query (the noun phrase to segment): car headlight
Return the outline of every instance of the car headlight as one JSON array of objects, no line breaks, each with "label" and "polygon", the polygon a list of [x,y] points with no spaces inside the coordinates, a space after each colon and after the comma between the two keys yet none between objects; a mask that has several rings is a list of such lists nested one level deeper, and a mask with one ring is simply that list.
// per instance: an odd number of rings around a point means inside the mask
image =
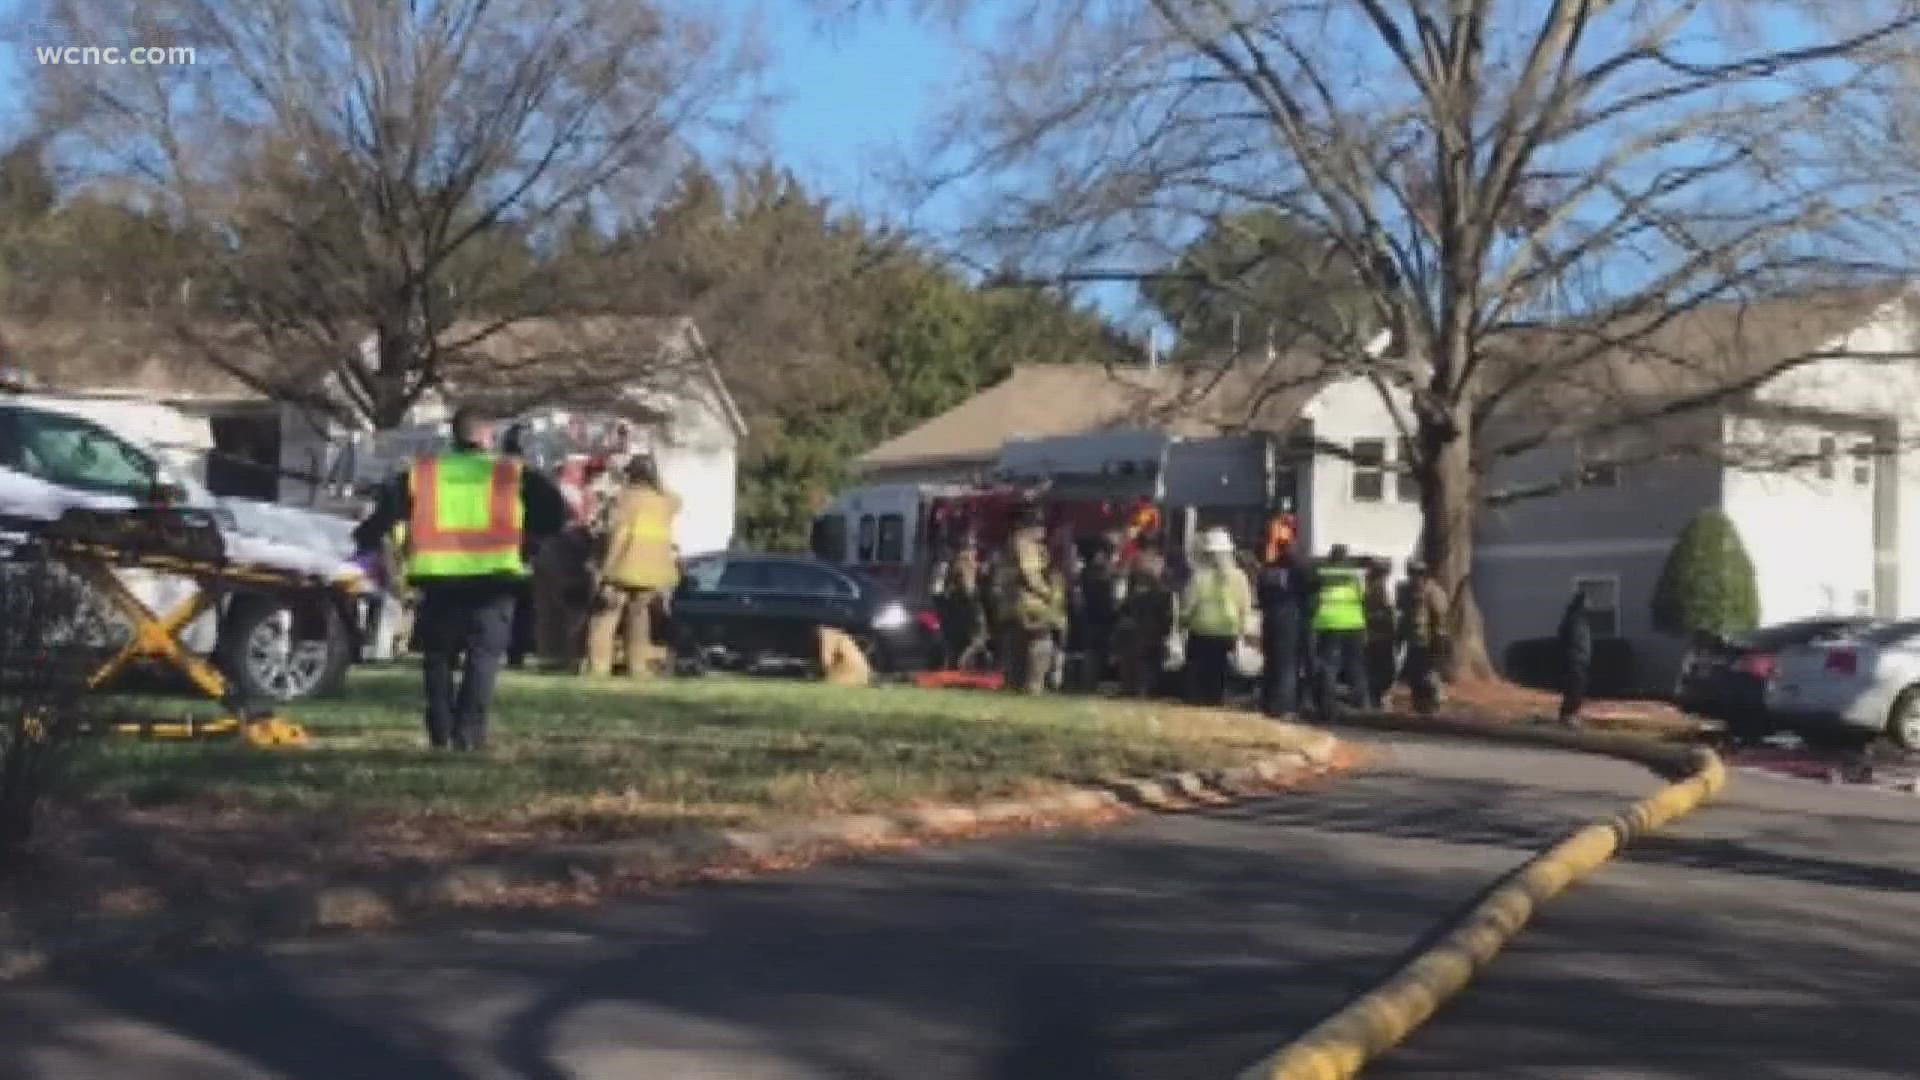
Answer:
[{"label": "car headlight", "polygon": [[912,618],[905,606],[899,603],[889,603],[880,608],[873,617],[872,626],[877,630],[893,630],[903,628],[911,623]]}]

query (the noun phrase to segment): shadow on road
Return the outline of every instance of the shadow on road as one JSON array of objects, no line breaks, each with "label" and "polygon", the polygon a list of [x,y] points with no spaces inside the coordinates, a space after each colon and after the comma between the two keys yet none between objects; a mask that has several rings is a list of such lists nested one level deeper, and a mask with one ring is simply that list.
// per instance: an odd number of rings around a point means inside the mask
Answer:
[{"label": "shadow on road", "polygon": [[[1228,1076],[1372,983],[1413,941],[1547,842],[1623,799],[1609,781],[1575,770],[1556,787],[1388,767],[1317,790],[1204,814],[1147,818],[1108,832],[957,845],[567,912],[469,917],[404,934],[327,940],[265,954],[208,957],[0,991],[0,1044],[18,1048],[0,1072],[33,1080],[80,1074],[225,1078],[763,1076],[874,1078],[1172,1078]],[[1920,1007],[1910,956],[1920,955],[1920,903],[1909,898],[1913,868],[1881,869],[1848,842],[1862,822],[1824,823],[1785,811],[1731,813],[1730,835],[1682,830],[1548,908],[1491,975],[1376,1075],[1585,1077],[1647,1075],[1801,1077],[1824,1059],[1905,1077]],[[201,1055],[173,1070],[156,1065],[184,1045]],[[1482,1070],[1491,1046],[1512,1066]]]},{"label": "shadow on road", "polygon": [[[61,1043],[104,1075],[151,1058],[133,1055],[165,1032],[219,1055],[227,1070],[198,1067],[181,1075],[289,1077],[505,1075],[531,1077],[765,1074],[846,1077],[1163,1077],[1228,1075],[1365,986],[1434,921],[1572,823],[1573,814],[1549,795],[1519,787],[1381,773],[1206,815],[1150,818],[1107,832],[953,846],[730,885],[694,888],[590,911],[476,918],[405,935],[337,939],[265,955],[207,956],[176,964],[73,977],[52,988],[0,992],[0,1042],[38,1049]],[[111,1039],[96,1025],[107,1014],[118,1020]],[[29,1053],[9,1067],[24,1071],[43,1058]]]}]

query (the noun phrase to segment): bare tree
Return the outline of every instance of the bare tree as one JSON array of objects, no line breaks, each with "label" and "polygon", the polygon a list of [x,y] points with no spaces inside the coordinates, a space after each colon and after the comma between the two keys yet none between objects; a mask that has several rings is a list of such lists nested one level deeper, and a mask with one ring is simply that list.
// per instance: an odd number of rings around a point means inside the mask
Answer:
[{"label": "bare tree", "polygon": [[[968,180],[983,202],[970,236],[1036,276],[1068,281],[1139,280],[1173,266],[1247,310],[1261,300],[1248,269],[1180,259],[1196,239],[1260,212],[1280,214],[1312,242],[1256,247],[1266,278],[1310,276],[1337,263],[1342,292],[1365,302],[1309,306],[1343,318],[1290,319],[1299,303],[1272,307],[1288,348],[1320,358],[1329,369],[1366,373],[1412,407],[1395,410],[1421,490],[1426,558],[1455,597],[1453,675],[1490,672],[1470,583],[1474,515],[1493,464],[1559,440],[1615,433],[1724,402],[1795,366],[1832,354],[1828,339],[1786,351],[1736,316],[1717,318],[1713,360],[1693,348],[1694,317],[1813,290],[1843,309],[1861,297],[1848,288],[1893,278],[1907,263],[1880,229],[1899,195],[1823,138],[1823,125],[1913,44],[1917,14],[1910,0],[1862,0],[1844,5],[1768,0],[1046,0],[1023,5],[991,29],[976,94],[963,96],[944,132],[930,189]],[[1644,361],[1661,372],[1656,394],[1628,374]],[[932,2],[976,17],[978,5]]]},{"label": "bare tree", "polygon": [[70,130],[63,161],[87,174],[111,179],[120,197],[174,214],[185,226],[214,237],[203,282],[233,317],[219,326],[181,316],[174,328],[210,361],[261,391],[391,427],[477,345],[517,321],[594,308],[577,266],[550,256],[584,225],[642,213],[703,139],[742,135],[758,106],[754,41],[726,34],[695,5],[680,13],[663,0],[458,0],[428,4],[364,0],[41,0],[39,27],[89,45],[191,48],[191,63],[38,68],[43,105]]}]

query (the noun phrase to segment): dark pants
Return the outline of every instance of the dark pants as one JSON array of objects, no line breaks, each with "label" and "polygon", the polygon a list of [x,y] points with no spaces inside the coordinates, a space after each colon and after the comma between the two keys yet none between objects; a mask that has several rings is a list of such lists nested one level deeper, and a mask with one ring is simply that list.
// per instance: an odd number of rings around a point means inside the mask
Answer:
[{"label": "dark pants", "polygon": [[535,627],[532,585],[530,579],[518,584],[515,589],[515,605],[507,656],[509,665],[516,668],[521,667],[527,655],[535,650]]},{"label": "dark pants", "polygon": [[1380,636],[1370,633],[1366,645],[1366,659],[1369,689],[1377,696],[1384,696],[1391,688],[1395,680],[1395,660],[1396,644],[1391,636]]},{"label": "dark pants", "polygon": [[1262,707],[1268,716],[1278,717],[1297,712],[1301,662],[1302,626],[1296,611],[1283,609],[1263,621],[1262,645],[1263,663]]},{"label": "dark pants", "polygon": [[1055,636],[1051,631],[1010,628],[1002,634],[1003,670],[1004,685],[1008,690],[1030,694],[1040,694],[1046,690],[1047,679],[1053,664],[1055,652]]},{"label": "dark pants", "polygon": [[1570,721],[1577,718],[1586,698],[1590,674],[1589,660],[1583,658],[1570,658],[1566,665],[1563,694],[1558,717],[1563,721]]},{"label": "dark pants", "polygon": [[1327,720],[1337,716],[1337,682],[1344,681],[1357,705],[1363,709],[1371,709],[1374,704],[1366,667],[1366,636],[1364,631],[1335,631],[1321,630],[1316,632],[1317,707],[1320,719]]},{"label": "dark pants", "polygon": [[1406,649],[1403,670],[1403,677],[1408,686],[1416,714],[1429,715],[1437,711],[1439,704],[1439,681],[1434,654],[1427,644],[1419,642],[1409,642]]},{"label": "dark pants", "polygon": [[1236,639],[1230,637],[1190,634],[1187,639],[1185,660],[1189,702],[1195,705],[1214,706],[1224,704],[1230,657]]},{"label": "dark pants", "polygon": [[[479,749],[485,745],[488,712],[498,671],[511,644],[516,590],[511,583],[461,583],[423,586],[417,624],[421,641],[426,702],[425,720],[429,742],[434,748]],[[455,662],[465,657],[456,693],[454,673]]]}]

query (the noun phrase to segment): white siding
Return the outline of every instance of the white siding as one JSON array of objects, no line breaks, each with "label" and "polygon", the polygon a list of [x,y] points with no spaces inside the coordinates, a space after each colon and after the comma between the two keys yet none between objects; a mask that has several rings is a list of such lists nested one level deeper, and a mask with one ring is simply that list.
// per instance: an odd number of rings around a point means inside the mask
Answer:
[{"label": "white siding", "polygon": [[[1759,587],[1761,623],[1765,624],[1818,614],[1872,612],[1875,559],[1874,502],[1872,484],[1856,484],[1852,460],[1843,458],[1833,463],[1831,478],[1822,478],[1814,465],[1787,470],[1751,471],[1730,467],[1723,478],[1723,504],[1753,560]],[[1843,448],[1863,437],[1860,433],[1809,423],[1733,418],[1728,421],[1728,442],[1736,446],[1763,439],[1778,450],[1815,452],[1823,436]]]},{"label": "white siding", "polygon": [[[1355,500],[1353,489],[1354,464],[1342,457],[1325,454],[1316,456],[1303,495],[1303,516],[1308,517],[1308,537],[1315,555],[1324,555],[1334,544],[1344,543],[1351,551],[1392,559],[1397,574],[1418,548],[1422,524],[1419,503],[1399,499],[1391,464],[1399,455],[1399,434],[1392,415],[1375,386],[1369,380],[1354,378],[1332,383],[1313,398],[1302,414],[1312,421],[1315,438],[1350,449],[1356,439],[1382,439],[1386,445],[1389,464],[1380,502]],[[1399,408],[1406,409],[1405,399],[1398,400]]]},{"label": "white siding", "polygon": [[[1894,539],[1890,554],[1894,561],[1896,614],[1906,618],[1920,617],[1920,362],[1910,359],[1883,360],[1835,359],[1801,367],[1766,384],[1756,396],[1767,402],[1890,417],[1898,424],[1893,480],[1897,485],[1889,533]],[[1888,304],[1872,319],[1834,344],[1852,351],[1896,354],[1914,350],[1920,331],[1905,299]],[[1808,563],[1819,563],[1823,548],[1807,551]],[[1872,566],[1871,548],[1865,562]]]},{"label": "white siding", "polygon": [[726,550],[732,542],[736,512],[736,454],[731,446],[710,447],[668,447],[656,454],[663,485],[683,500],[683,507],[675,526],[674,540],[685,556]]}]

